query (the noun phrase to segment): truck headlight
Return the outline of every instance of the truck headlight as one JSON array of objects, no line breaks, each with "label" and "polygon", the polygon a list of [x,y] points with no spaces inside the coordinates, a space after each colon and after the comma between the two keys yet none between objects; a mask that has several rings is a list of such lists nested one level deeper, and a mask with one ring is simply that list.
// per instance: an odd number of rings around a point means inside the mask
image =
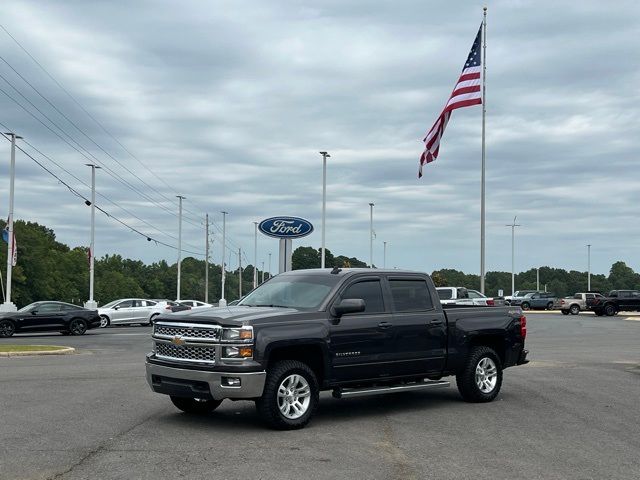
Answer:
[{"label": "truck headlight", "polygon": [[227,328],[223,329],[223,334],[222,339],[231,341],[236,340],[251,340],[253,337],[253,329],[244,327],[245,328]]},{"label": "truck headlight", "polygon": [[233,346],[227,346],[223,348],[223,355],[222,353],[223,358],[249,358],[253,356],[253,347],[237,346],[239,347]]}]

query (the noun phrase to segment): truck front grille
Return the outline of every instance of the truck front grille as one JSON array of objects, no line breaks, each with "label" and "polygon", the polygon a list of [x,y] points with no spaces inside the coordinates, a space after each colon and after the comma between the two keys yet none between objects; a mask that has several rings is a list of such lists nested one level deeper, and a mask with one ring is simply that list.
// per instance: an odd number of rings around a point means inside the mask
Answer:
[{"label": "truck front grille", "polygon": [[180,336],[187,339],[192,338],[214,340],[220,340],[221,334],[221,328],[181,326],[171,326],[159,323],[154,325],[154,335],[161,335],[171,337]]},{"label": "truck front grille", "polygon": [[191,362],[214,364],[216,356],[215,353],[215,346],[207,346],[191,345],[193,344],[179,346],[168,343],[160,342],[155,342],[156,357],[164,359]]}]

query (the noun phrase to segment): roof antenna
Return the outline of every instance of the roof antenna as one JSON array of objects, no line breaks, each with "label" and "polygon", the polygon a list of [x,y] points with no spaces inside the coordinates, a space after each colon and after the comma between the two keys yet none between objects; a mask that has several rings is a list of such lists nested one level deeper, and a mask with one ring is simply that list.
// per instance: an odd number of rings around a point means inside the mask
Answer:
[{"label": "roof antenna", "polygon": [[338,267],[339,266],[334,266],[331,272],[329,273],[333,274],[337,274],[341,272],[343,270]]}]

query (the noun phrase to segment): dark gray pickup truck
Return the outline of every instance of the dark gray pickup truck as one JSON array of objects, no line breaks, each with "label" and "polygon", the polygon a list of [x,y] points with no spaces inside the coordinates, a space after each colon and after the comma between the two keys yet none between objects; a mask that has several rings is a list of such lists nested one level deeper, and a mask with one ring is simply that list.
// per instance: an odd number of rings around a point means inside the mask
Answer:
[{"label": "dark gray pickup truck", "polygon": [[466,401],[487,403],[496,397],[502,385],[503,369],[528,362],[525,346],[526,319],[518,307],[442,307],[430,276],[422,273],[394,270],[335,269],[293,271],[274,276],[245,297],[238,306],[165,314],[157,318],[153,327],[153,351],[146,356],[147,381],[155,392],[169,395],[175,406],[187,413],[204,414],[212,411],[225,399],[247,399],[255,401],[260,415],[272,427],[282,429],[301,428],[307,424],[318,406],[320,390],[332,390],[335,397],[340,397],[450,386],[444,377],[455,375],[459,392]]}]

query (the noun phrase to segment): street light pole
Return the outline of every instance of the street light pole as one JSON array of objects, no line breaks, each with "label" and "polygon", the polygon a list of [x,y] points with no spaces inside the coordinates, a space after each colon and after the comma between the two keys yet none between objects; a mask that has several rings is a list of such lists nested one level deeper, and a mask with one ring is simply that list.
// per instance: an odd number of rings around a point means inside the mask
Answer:
[{"label": "street light pole", "polygon": [[254,232],[254,254],[253,277],[253,286],[254,290],[256,288],[258,283],[257,264],[257,246],[258,222],[253,222],[255,227]]},{"label": "street light pole", "polygon": [[219,301],[219,306],[224,308],[227,304],[225,297],[225,262],[226,240],[226,216],[228,212],[222,210],[223,218],[223,232],[222,245],[221,268],[221,298]]},{"label": "street light pole", "polygon": [[209,270],[209,229],[208,212],[205,217],[206,227],[206,233],[205,256],[205,300],[204,298],[205,303],[208,303],[209,279],[209,274],[208,276]]},{"label": "street light pole", "polygon": [[269,253],[268,256],[269,259],[268,264],[268,277],[271,278],[271,253]]},{"label": "street light pole", "polygon": [[15,151],[16,139],[22,139],[22,137],[18,136],[15,133],[9,132],[5,134],[11,137],[11,151],[10,180],[9,213],[7,225],[8,235],[7,241],[8,245],[7,250],[7,270],[6,293],[6,300],[0,307],[0,311],[8,312],[17,311],[17,307],[11,301],[11,292],[12,272],[13,262],[15,251],[15,246],[13,225],[14,215],[14,197],[15,175]]},{"label": "street light pole", "polygon": [[261,283],[264,283],[265,279],[265,273],[264,266],[265,262],[263,260],[262,263],[262,270]]},{"label": "street light pole", "polygon": [[370,209],[370,268],[373,268],[373,211],[374,203],[369,203]]},{"label": "street light pole", "polygon": [[91,205],[91,236],[89,253],[90,263],[90,272],[89,299],[84,306],[89,309],[97,309],[97,304],[94,299],[94,283],[95,265],[94,261],[95,253],[95,171],[100,168],[102,168],[94,164],[87,164],[85,165],[91,167],[91,184],[92,188]]},{"label": "street light pole", "polygon": [[238,253],[239,276],[239,297],[237,298],[241,299],[242,297],[242,271],[241,248],[239,248]]},{"label": "street light pole", "polygon": [[539,268],[536,268],[536,290],[539,291]]},{"label": "street light pole", "polygon": [[182,232],[182,200],[186,198],[186,197],[179,195],[175,196],[179,199],[179,223],[178,250],[177,273],[177,297],[176,299],[178,302],[181,298],[181,254]]},{"label": "street light pole", "polygon": [[587,291],[591,291],[591,283],[590,260],[590,252],[591,244],[589,244],[587,245],[588,251],[588,287]]},{"label": "street light pole", "polygon": [[386,253],[387,241],[384,241],[383,244],[384,245],[383,250],[383,268],[386,268]]},{"label": "street light pole", "polygon": [[323,158],[323,182],[322,205],[322,227],[321,238],[321,268],[325,269],[325,243],[326,221],[326,159],[331,156],[325,151],[321,151],[323,152],[319,152]]},{"label": "street light pole", "polygon": [[515,290],[515,227],[522,226],[515,223],[517,216],[514,216],[513,224],[509,224],[505,225],[512,228],[512,250],[511,283],[511,294],[513,297]]}]

